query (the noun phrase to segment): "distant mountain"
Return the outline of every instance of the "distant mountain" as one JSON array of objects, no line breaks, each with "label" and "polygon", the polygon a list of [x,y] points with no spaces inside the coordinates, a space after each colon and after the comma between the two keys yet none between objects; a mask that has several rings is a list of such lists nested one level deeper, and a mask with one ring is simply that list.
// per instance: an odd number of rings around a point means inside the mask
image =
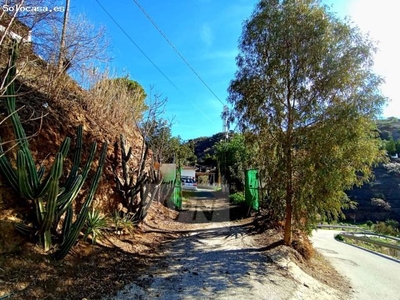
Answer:
[{"label": "distant mountain", "polygon": [[214,160],[214,163],[210,157],[214,156],[214,151],[213,146],[217,143],[221,141],[225,138],[225,134],[226,133],[223,132],[212,135],[211,137],[201,137],[189,140],[187,143],[188,143],[193,147],[195,155],[197,156],[198,164],[203,165],[210,165],[216,166],[216,162]]},{"label": "distant mountain", "polygon": [[379,120],[377,121],[377,125],[381,139],[389,140],[392,136],[395,141],[400,140],[400,119],[394,117],[390,117],[390,118]]},{"label": "distant mountain", "polygon": [[[369,220],[374,221],[384,221],[388,219],[394,219],[400,222],[400,159],[391,159],[390,163],[386,165],[381,165],[373,169],[374,179],[369,183],[365,184],[359,188],[355,188],[346,192],[350,198],[358,203],[357,209],[344,211],[347,219],[362,222]],[[396,141],[400,140],[400,119],[393,117],[385,119],[378,120],[377,125],[381,139],[388,140],[392,138]]]},{"label": "distant mountain", "polygon": [[388,219],[393,219],[400,222],[400,159],[393,159],[388,165],[382,165],[374,169],[374,179],[369,183],[365,184],[359,188],[355,188],[345,193],[350,197],[350,198],[358,203],[357,209],[344,211],[348,220],[355,220],[357,222],[364,222],[368,220],[375,221],[384,221]]}]

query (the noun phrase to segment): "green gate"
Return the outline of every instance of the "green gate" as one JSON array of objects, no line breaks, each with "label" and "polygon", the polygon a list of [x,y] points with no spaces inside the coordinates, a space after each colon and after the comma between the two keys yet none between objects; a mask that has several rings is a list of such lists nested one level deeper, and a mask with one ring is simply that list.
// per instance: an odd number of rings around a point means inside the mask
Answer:
[{"label": "green gate", "polygon": [[250,169],[245,171],[245,201],[246,205],[255,210],[259,210],[259,189],[258,170],[256,169]]},{"label": "green gate", "polygon": [[181,181],[180,176],[180,172],[179,168],[177,171],[177,167],[176,164],[162,164],[161,167],[161,171],[163,178],[163,184],[168,185],[172,185],[173,183],[173,190],[167,202],[168,207],[172,208],[181,209],[182,205]]},{"label": "green gate", "polygon": [[178,168],[175,179],[175,185],[173,193],[171,195],[170,202],[172,202],[175,207],[175,208],[180,210],[182,207],[182,196],[181,177],[181,170]]}]

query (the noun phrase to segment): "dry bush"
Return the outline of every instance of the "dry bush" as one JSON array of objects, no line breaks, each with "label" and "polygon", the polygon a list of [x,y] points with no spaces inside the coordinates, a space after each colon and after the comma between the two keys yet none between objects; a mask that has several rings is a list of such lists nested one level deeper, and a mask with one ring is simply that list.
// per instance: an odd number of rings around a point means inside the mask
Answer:
[{"label": "dry bush", "polygon": [[371,200],[371,204],[374,206],[376,206],[388,211],[391,209],[391,204],[383,199],[379,198],[372,198]]},{"label": "dry bush", "polygon": [[121,128],[122,126],[135,127],[137,120],[141,120],[143,112],[147,109],[144,100],[146,95],[141,87],[137,89],[133,90],[126,84],[127,77],[123,77],[121,80],[117,79],[110,79],[111,78],[108,71],[101,73],[94,72],[86,74],[87,77],[86,82],[90,85],[82,104],[92,116],[102,123],[106,123],[110,122],[117,128]]}]

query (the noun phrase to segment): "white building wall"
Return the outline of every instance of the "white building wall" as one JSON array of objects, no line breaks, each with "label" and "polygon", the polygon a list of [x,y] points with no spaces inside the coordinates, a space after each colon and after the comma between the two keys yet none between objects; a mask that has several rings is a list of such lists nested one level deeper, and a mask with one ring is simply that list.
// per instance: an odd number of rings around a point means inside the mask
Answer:
[{"label": "white building wall", "polygon": [[181,172],[181,177],[191,177],[195,178],[195,169],[182,169]]}]

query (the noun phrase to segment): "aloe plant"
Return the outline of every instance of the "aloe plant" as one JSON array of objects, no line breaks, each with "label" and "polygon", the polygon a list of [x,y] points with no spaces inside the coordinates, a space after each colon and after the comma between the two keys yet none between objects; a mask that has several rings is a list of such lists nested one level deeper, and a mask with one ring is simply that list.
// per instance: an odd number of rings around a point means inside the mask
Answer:
[{"label": "aloe plant", "polygon": [[89,211],[87,219],[85,223],[85,233],[83,239],[85,240],[91,235],[92,244],[96,244],[96,241],[99,236],[99,238],[103,237],[103,233],[107,228],[107,221],[104,215],[102,215],[100,211],[96,209],[93,209]]},{"label": "aloe plant", "polygon": [[44,166],[37,168],[29,147],[29,143],[16,109],[15,87],[13,79],[16,73],[15,64],[17,48],[12,52],[11,63],[6,81],[7,86],[6,95],[6,106],[13,127],[16,140],[18,144],[17,157],[15,168],[6,155],[0,141],[0,172],[13,189],[19,194],[21,198],[34,203],[34,223],[30,226],[23,224],[15,225],[20,232],[37,234],[45,251],[49,251],[53,247],[52,238],[56,234],[56,229],[62,221],[62,242],[55,254],[56,259],[64,258],[76,241],[84,224],[102,173],[107,151],[107,143],[103,144],[98,166],[85,201],[79,213],[74,216],[73,202],[84,184],[93,163],[97,147],[95,141],[90,148],[90,153],[85,165],[81,167],[82,142],[83,130],[82,125],[78,126],[72,166],[66,179],[63,183],[63,164],[70,148],[71,141],[69,137],[65,138],[55,156],[54,162],[47,176]]}]

